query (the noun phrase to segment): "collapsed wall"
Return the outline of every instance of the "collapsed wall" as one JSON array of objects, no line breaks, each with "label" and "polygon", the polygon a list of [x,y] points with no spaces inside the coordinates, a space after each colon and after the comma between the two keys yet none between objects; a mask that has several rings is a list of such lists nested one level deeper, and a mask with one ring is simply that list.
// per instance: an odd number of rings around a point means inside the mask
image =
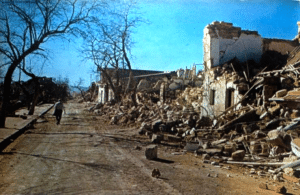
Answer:
[{"label": "collapsed wall", "polygon": [[204,30],[204,36],[203,40],[204,50],[204,63],[208,69],[217,66],[221,65],[235,58],[240,62],[245,62],[248,60],[253,60],[258,63],[260,61],[262,54],[268,51],[276,51],[284,55],[294,50],[299,44],[298,39],[293,40],[273,39],[263,38],[259,35],[257,31],[253,31],[243,30],[239,27],[235,27],[232,23],[220,22],[216,21],[211,24],[207,25]]},{"label": "collapsed wall", "polygon": [[[263,55],[270,55],[270,51],[279,55],[285,55],[291,53],[299,46],[298,39],[293,40],[271,39],[262,38],[257,31],[247,31],[243,30],[239,27],[234,27],[232,23],[218,22],[214,22],[205,27],[203,40],[204,46],[204,64],[206,68],[204,74],[203,87],[203,95],[202,108],[201,112],[202,116],[208,116],[213,117],[217,116],[223,112],[228,108],[238,103],[242,97],[244,92],[248,90],[250,81],[255,72],[261,68],[268,66],[270,64],[264,64]],[[277,66],[279,64],[273,63],[270,68]],[[242,74],[237,75],[238,71]],[[231,69],[229,72],[227,68]]]},{"label": "collapsed wall", "polygon": [[232,23],[218,22],[214,22],[206,26],[204,30],[204,36],[203,40],[204,50],[204,62],[208,69],[222,64],[236,57],[240,62],[244,62],[251,59],[256,60],[254,61],[259,62],[263,51],[263,42],[261,37],[257,31],[245,31],[238,27],[233,27]]}]

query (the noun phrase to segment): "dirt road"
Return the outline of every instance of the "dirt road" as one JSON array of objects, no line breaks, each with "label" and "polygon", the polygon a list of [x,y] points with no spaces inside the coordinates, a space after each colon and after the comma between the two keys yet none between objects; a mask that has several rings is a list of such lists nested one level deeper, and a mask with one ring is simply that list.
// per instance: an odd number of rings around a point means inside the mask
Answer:
[{"label": "dirt road", "polygon": [[[259,181],[253,178],[249,178],[221,168],[216,168],[209,164],[202,164],[200,159],[191,154],[176,153],[178,146],[165,144],[159,146],[158,160],[153,161],[147,160],[144,156],[145,147],[149,144],[149,138],[136,136],[136,130],[109,125],[100,118],[83,112],[83,104],[69,103],[60,125],[56,125],[51,110],[43,119],[39,119],[34,129],[29,130],[5,149],[0,156],[0,194],[7,194],[270,194],[270,191],[264,191],[258,188]],[[151,173],[154,168],[159,168],[162,177],[156,178],[152,177]]]}]

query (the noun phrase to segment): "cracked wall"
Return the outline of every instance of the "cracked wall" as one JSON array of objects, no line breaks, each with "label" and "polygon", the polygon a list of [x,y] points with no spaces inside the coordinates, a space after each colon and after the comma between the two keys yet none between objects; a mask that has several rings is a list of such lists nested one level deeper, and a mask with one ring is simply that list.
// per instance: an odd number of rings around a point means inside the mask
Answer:
[{"label": "cracked wall", "polygon": [[214,22],[206,26],[204,30],[204,37],[203,41],[204,49],[204,62],[208,68],[211,68],[222,64],[236,57],[240,62],[244,62],[251,59],[259,63],[259,61],[263,52],[263,41],[259,34],[255,31],[245,31],[238,27],[233,27],[232,23],[218,22]]}]

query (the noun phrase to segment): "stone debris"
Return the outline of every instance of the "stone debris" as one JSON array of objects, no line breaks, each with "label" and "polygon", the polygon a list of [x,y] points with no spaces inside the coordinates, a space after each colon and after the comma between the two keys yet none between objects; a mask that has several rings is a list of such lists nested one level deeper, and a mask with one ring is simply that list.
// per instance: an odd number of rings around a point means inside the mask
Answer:
[{"label": "stone debris", "polygon": [[157,146],[155,145],[150,145],[148,146],[147,146],[145,151],[145,155],[148,160],[152,160],[157,159]]},{"label": "stone debris", "polygon": [[268,190],[268,185],[265,183],[260,183],[259,186],[260,189]]},{"label": "stone debris", "polygon": [[[266,172],[271,167],[278,167],[284,164],[294,163],[290,168],[294,171],[298,167],[297,156],[300,157],[300,110],[300,61],[292,58],[297,54],[283,55],[274,51],[267,51],[261,58],[260,63],[250,60],[243,62],[233,59],[221,65],[204,69],[197,74],[186,70],[179,70],[177,75],[162,79],[154,83],[144,81],[138,86],[147,86],[147,93],[138,90],[135,97],[137,104],[134,104],[130,95],[124,95],[120,102],[111,101],[94,105],[90,110],[97,110],[97,114],[106,117],[111,124],[117,124],[136,128],[139,135],[149,137],[151,144],[163,144],[167,142],[185,150],[171,154],[184,154],[184,152],[194,152],[196,156],[202,156],[203,162],[208,162],[212,159],[218,159],[218,163],[255,163],[251,171],[253,175],[264,176],[257,167],[264,166]],[[147,146],[145,154],[147,159],[157,159],[157,146]],[[274,174],[272,179],[280,180],[277,174],[285,169],[276,169],[266,174]],[[296,177],[290,169],[286,174],[292,177]]]},{"label": "stone debris", "polygon": [[286,194],[287,190],[285,187],[286,186],[276,186],[274,191],[277,193],[284,194]]},{"label": "stone debris", "polygon": [[159,178],[161,175],[160,171],[158,171],[160,170],[156,168],[152,170],[152,175],[151,173],[152,177]]},{"label": "stone debris", "polygon": [[135,146],[136,147],[133,149],[137,150],[141,150],[143,148],[139,146]]}]

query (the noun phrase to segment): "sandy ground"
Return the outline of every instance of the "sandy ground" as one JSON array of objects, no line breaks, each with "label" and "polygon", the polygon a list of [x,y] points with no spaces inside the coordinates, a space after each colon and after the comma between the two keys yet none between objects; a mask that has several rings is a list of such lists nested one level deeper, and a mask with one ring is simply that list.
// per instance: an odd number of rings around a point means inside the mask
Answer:
[{"label": "sandy ground", "polygon": [[[5,149],[0,156],[0,194],[7,194],[276,194],[271,190],[263,190],[258,187],[260,183],[266,183],[270,186],[285,185],[289,194],[300,194],[299,186],[288,181],[280,182],[273,182],[266,177],[250,176],[248,167],[229,166],[231,170],[224,169],[229,165],[225,164],[221,167],[216,167],[210,164],[202,164],[202,158],[191,153],[183,153],[178,144],[164,143],[158,145],[158,160],[147,160],[144,155],[146,146],[150,144],[150,140],[145,136],[137,136],[137,130],[108,124],[101,117],[83,112],[84,104],[68,103],[60,125],[56,125],[51,111],[43,119],[39,119],[34,129],[28,130]],[[161,176],[157,178],[151,177],[153,168],[159,169]]]}]

